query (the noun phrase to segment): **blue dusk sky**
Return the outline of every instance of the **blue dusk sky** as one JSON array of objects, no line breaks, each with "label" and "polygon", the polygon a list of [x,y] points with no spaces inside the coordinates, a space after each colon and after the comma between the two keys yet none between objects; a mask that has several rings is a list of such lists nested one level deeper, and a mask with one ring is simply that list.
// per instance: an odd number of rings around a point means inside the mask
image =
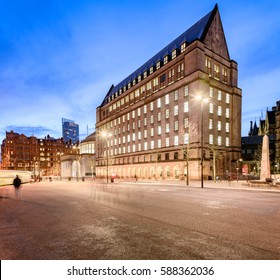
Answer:
[{"label": "blue dusk sky", "polygon": [[189,0],[108,1],[82,0],[0,0],[0,144],[5,136],[5,132],[12,129],[16,132],[43,137],[48,134],[57,138],[62,136],[61,121],[62,117],[73,120],[80,125],[80,140],[84,139],[88,133],[94,132],[97,109],[112,84],[116,85],[206,14],[218,3],[230,55],[239,65],[239,86],[243,91],[242,120],[242,136],[247,135],[251,119],[258,122],[260,117],[265,115],[267,107],[271,109],[280,98],[280,1],[260,0],[235,1]]}]

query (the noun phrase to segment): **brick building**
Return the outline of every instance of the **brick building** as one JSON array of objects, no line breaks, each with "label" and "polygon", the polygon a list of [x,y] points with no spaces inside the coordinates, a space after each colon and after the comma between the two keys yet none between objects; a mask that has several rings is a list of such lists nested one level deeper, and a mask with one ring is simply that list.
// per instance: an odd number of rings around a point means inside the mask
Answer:
[{"label": "brick building", "polygon": [[203,162],[205,179],[217,174],[222,175],[235,170],[235,163],[240,158],[241,136],[241,105],[242,93],[238,86],[238,74],[237,63],[230,58],[217,4],[214,9],[117,85],[112,85],[100,106],[96,110],[97,121],[96,126],[96,172],[99,177],[114,174],[118,177],[128,178],[132,177],[166,179],[183,179],[188,174],[191,179],[199,179]]},{"label": "brick building", "polygon": [[54,175],[59,176],[60,172],[60,157],[64,154],[76,154],[79,149],[72,149],[77,146],[64,142],[62,138],[56,139],[49,136],[49,135],[44,138],[40,139],[33,136],[29,137],[11,131],[6,133],[6,137],[3,141],[1,146],[2,160],[2,169],[9,170],[25,170],[34,172],[36,175],[45,176],[50,176]]}]

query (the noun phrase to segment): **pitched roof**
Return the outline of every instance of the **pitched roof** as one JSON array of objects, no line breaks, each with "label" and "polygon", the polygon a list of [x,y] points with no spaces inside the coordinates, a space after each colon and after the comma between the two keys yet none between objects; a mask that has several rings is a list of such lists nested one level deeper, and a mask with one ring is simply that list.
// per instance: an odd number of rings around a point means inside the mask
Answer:
[{"label": "pitched roof", "polygon": [[176,49],[180,49],[180,47],[184,42],[188,45],[197,40],[203,41],[206,35],[212,21],[215,15],[218,10],[218,5],[216,4],[213,10],[206,15],[197,22],[164,48],[155,55],[135,71],[122,81],[118,84],[116,86],[112,85],[100,106],[104,106],[108,102],[108,98],[125,86],[130,82],[131,82],[140,75],[142,74],[152,66],[155,66],[158,61],[162,61],[166,55],[171,55],[172,51]]}]

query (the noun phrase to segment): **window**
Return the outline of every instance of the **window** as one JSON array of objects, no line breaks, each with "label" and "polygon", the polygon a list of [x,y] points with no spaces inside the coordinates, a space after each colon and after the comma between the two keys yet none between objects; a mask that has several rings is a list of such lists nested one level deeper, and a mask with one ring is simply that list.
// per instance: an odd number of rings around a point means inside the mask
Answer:
[{"label": "window", "polygon": [[178,90],[175,90],[174,95],[174,100],[177,101],[179,96],[178,94]]},{"label": "window", "polygon": [[189,144],[189,134],[187,133],[185,134],[184,135],[184,144]]},{"label": "window", "polygon": [[189,110],[189,108],[188,104],[189,106],[188,101],[187,101],[185,102],[184,103],[184,111],[186,114]]},{"label": "window", "polygon": [[226,123],[226,132],[229,133],[230,132],[230,128],[229,123]]},{"label": "window", "polygon": [[213,135],[211,134],[209,134],[209,144],[212,145],[213,145]]},{"label": "window", "polygon": [[218,136],[217,140],[218,146],[221,146],[222,144],[222,137],[220,136]]},{"label": "window", "polygon": [[229,137],[226,137],[226,146],[228,147],[230,145],[229,141]]},{"label": "window", "polygon": [[153,140],[149,143],[151,143],[151,149],[154,149],[154,140]]},{"label": "window", "polygon": [[158,85],[158,78],[157,76],[154,80],[153,78],[153,85],[154,87]]},{"label": "window", "polygon": [[179,137],[177,134],[174,138],[174,145],[177,146],[179,145]]},{"label": "window", "polygon": [[169,153],[165,153],[165,160],[169,160]]},{"label": "window", "polygon": [[218,91],[218,100],[221,101],[222,99],[222,93],[219,89]]},{"label": "window", "polygon": [[218,80],[220,79],[220,69],[219,65],[215,64],[214,65],[214,78]]},{"label": "window", "polygon": [[161,108],[161,99],[159,99],[161,98],[157,99],[157,108]]},{"label": "window", "polygon": [[213,103],[210,102],[209,105],[209,113],[212,113],[213,115],[214,108]]},{"label": "window", "polygon": [[177,49],[176,49],[172,51],[172,59],[175,59],[177,55]]},{"label": "window", "polygon": [[158,61],[156,64],[156,68],[157,70],[160,69],[161,65],[161,61]]},{"label": "window", "polygon": [[175,121],[174,126],[174,130],[177,131],[178,131],[179,127],[178,121]]},{"label": "window", "polygon": [[179,154],[180,153],[176,152],[174,154],[174,160],[177,160],[179,158]]},{"label": "window", "polygon": [[218,121],[217,126],[218,131],[221,131],[222,127],[221,121]]},{"label": "window", "polygon": [[222,70],[222,81],[225,83],[227,83],[227,69],[223,67]]},{"label": "window", "polygon": [[168,93],[166,96],[165,94],[165,103],[166,105],[169,104],[170,100],[169,95]]},{"label": "window", "polygon": [[151,128],[151,137],[155,136],[154,135],[154,128]]},{"label": "window", "polygon": [[226,103],[229,104],[230,102],[230,94],[228,93],[226,93]]},{"label": "window", "polygon": [[211,86],[209,89],[209,97],[212,98],[213,98],[214,90]]},{"label": "window", "polygon": [[165,111],[165,118],[168,119],[169,119],[169,111],[168,107]]},{"label": "window", "polygon": [[158,148],[161,148],[161,139],[158,139]]},{"label": "window", "polygon": [[180,50],[181,48],[181,53],[183,53],[185,51],[186,47],[186,42],[182,43],[184,44],[181,44]]},{"label": "window", "polygon": [[151,75],[154,71],[154,66],[151,66],[149,70],[149,72]]},{"label": "window", "polygon": [[178,114],[178,105],[174,106],[174,116],[177,116]]},{"label": "window", "polygon": [[153,124],[154,122],[154,116],[152,114],[150,118],[150,123]]},{"label": "window", "polygon": [[211,60],[208,58],[206,58],[205,61],[205,66],[206,70],[210,77],[211,75]]},{"label": "window", "polygon": [[164,65],[168,63],[169,58],[167,54],[164,58]]},{"label": "window", "polygon": [[148,82],[147,85],[147,90],[151,90],[151,82]]},{"label": "window", "polygon": [[157,120],[160,121],[161,121],[161,112],[158,112],[157,116]]},{"label": "window", "polygon": [[218,116],[222,116],[222,107],[220,106],[218,106],[218,108],[217,112]]},{"label": "window", "polygon": [[144,71],[143,78],[146,78],[147,76],[147,71]]},{"label": "window", "polygon": [[168,133],[170,132],[170,124],[168,123],[166,123],[166,128],[165,132]]},{"label": "window", "polygon": [[230,116],[230,112],[229,108],[226,108],[226,118],[229,118]]},{"label": "window", "polygon": [[188,85],[184,87],[184,96],[188,96],[189,94],[189,90]]},{"label": "window", "polygon": [[188,118],[184,118],[184,128],[187,128],[189,126],[189,122]]},{"label": "window", "polygon": [[166,147],[169,147],[169,143],[170,145],[169,141],[169,137],[167,137],[166,140]]},{"label": "window", "polygon": [[154,105],[152,101],[150,104],[150,110],[153,111],[154,106],[152,105]]},{"label": "window", "polygon": [[209,129],[213,129],[213,119],[209,119]]}]

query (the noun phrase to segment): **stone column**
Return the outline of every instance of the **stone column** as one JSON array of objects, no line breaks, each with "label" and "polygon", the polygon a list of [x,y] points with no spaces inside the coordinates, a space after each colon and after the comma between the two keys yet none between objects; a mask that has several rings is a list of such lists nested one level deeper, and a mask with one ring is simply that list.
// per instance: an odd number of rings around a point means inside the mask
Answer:
[{"label": "stone column", "polygon": [[266,134],[263,138],[262,151],[261,169],[260,179],[261,181],[265,181],[266,179],[271,177],[270,171],[270,167],[269,150],[269,139],[267,135]]}]

